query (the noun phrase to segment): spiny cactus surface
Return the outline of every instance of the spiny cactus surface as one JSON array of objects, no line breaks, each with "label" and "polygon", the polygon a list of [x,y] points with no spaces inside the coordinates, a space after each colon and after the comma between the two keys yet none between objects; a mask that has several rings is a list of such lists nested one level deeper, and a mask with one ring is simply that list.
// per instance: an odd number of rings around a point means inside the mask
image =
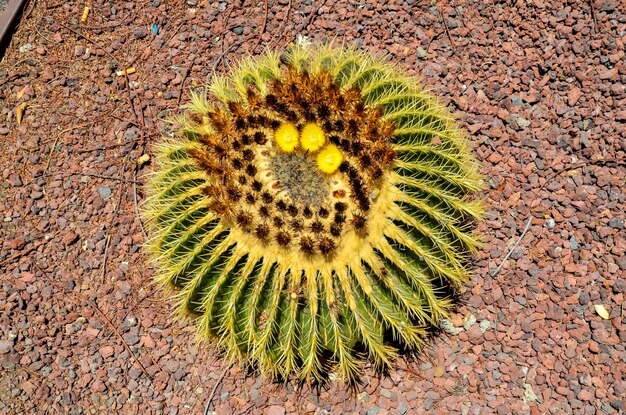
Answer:
[{"label": "spiny cactus surface", "polygon": [[179,314],[197,316],[198,337],[213,340],[231,357],[250,363],[273,378],[295,375],[304,380],[318,379],[333,371],[348,383],[358,381],[359,361],[366,357],[379,368],[388,367],[400,347],[415,349],[422,345],[426,327],[438,323],[451,307],[450,294],[465,282],[467,256],[478,245],[470,226],[481,214],[480,203],[470,196],[480,188],[481,179],[466,142],[450,114],[412,78],[401,74],[395,67],[360,51],[330,46],[294,46],[282,55],[272,52],[242,61],[228,77],[215,77],[206,93],[193,94],[185,115],[175,120],[183,127],[174,137],[164,140],[158,148],[158,168],[151,177],[144,212],[150,227],[149,247],[158,266],[157,280],[163,285],[174,289]]}]

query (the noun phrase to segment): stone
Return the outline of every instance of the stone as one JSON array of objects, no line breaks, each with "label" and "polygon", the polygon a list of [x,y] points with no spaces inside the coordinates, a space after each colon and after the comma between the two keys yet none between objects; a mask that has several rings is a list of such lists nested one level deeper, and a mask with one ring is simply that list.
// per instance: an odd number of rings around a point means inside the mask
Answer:
[{"label": "stone", "polygon": [[19,47],[19,52],[21,53],[25,53],[33,49],[33,45],[29,43],[25,43]]},{"label": "stone", "polygon": [[610,400],[609,403],[611,407],[618,411],[621,411],[618,413],[623,413],[625,410],[625,405],[624,400]]},{"label": "stone", "polygon": [[132,32],[134,37],[137,39],[143,39],[148,36],[148,32],[145,28],[141,27],[135,27]]},{"label": "stone", "polygon": [[475,314],[470,313],[465,317],[463,326],[465,330],[469,330],[476,322],[477,321],[475,316],[473,315]]},{"label": "stone", "polygon": [[171,373],[173,373],[177,370],[179,369],[180,365],[178,361],[173,359],[170,359],[162,363],[162,367],[167,371]]},{"label": "stone", "polygon": [[511,98],[511,106],[515,107],[519,107],[523,105],[523,101],[519,95],[512,95]]},{"label": "stone", "polygon": [[175,380],[179,381],[183,379],[187,373],[186,369],[180,368],[174,372],[173,376]]},{"label": "stone", "polygon": [[111,189],[107,187],[100,187],[99,189],[98,187],[98,192],[101,198],[106,199],[110,198],[112,193]]},{"label": "stone", "polygon": [[593,395],[589,390],[585,389],[581,389],[577,396],[578,399],[582,401],[590,401],[594,400],[594,396]]},{"label": "stone", "polygon": [[136,127],[132,127],[125,131],[124,136],[125,139],[130,141],[136,139],[138,133],[138,129]]},{"label": "stone", "polygon": [[62,240],[63,246],[69,246],[74,243],[78,240],[79,236],[76,232],[70,230],[63,236]]},{"label": "stone", "polygon": [[518,114],[512,113],[514,114],[510,114],[506,117],[506,121],[509,126],[513,129],[517,131],[520,131],[525,129],[530,125],[530,121],[517,115]]},{"label": "stone", "polygon": [[579,296],[578,301],[580,305],[584,305],[588,304],[590,300],[590,296],[588,292],[584,292],[584,291],[579,294]]},{"label": "stone", "polygon": [[485,319],[479,323],[479,327],[482,333],[484,333],[491,328],[492,324],[489,320]]},{"label": "stone", "polygon": [[407,401],[404,399],[400,399],[398,403],[397,410],[397,414],[399,415],[403,415],[408,414],[411,408]]},{"label": "stone", "polygon": [[618,258],[617,258],[616,262],[620,269],[625,270],[626,270],[626,255],[625,255]]},{"label": "stone", "polygon": [[616,3],[614,1],[610,0],[605,0],[600,2],[600,6],[599,10],[601,11],[608,12],[613,12],[617,7]]},{"label": "stone", "polygon": [[523,130],[527,128],[531,123],[530,121],[525,119],[526,118],[518,117],[516,121],[519,127]]},{"label": "stone", "polygon": [[613,292],[616,294],[622,293],[626,292],[626,279],[620,278],[618,278],[614,284],[613,287]]},{"label": "stone", "polygon": [[441,319],[439,326],[445,332],[451,335],[457,335],[463,331],[463,330],[464,329],[455,327],[453,323],[446,319]]},{"label": "stone", "polygon": [[111,346],[103,346],[105,347],[101,347],[99,350],[101,356],[106,359],[114,354],[114,348]]},{"label": "stone", "polygon": [[9,353],[13,346],[13,341],[11,340],[0,340],[0,354],[4,354]]},{"label": "stone", "polygon": [[281,406],[277,405],[273,405],[268,407],[263,411],[264,415],[285,415],[285,408]]},{"label": "stone", "polygon": [[580,89],[576,88],[572,88],[568,93],[567,95],[568,101],[568,106],[572,106],[576,105],[578,101],[583,94]]},{"label": "stone", "polygon": [[143,346],[149,349],[155,348],[156,344],[155,342],[150,335],[146,334],[141,337],[141,341]]},{"label": "stone", "polygon": [[8,180],[11,185],[15,187],[23,186],[21,185],[23,184],[20,178],[17,174],[11,174]]},{"label": "stone", "polygon": [[130,346],[137,345],[135,344],[139,343],[140,339],[138,336],[128,333],[127,333],[123,335],[123,337],[127,344]]}]

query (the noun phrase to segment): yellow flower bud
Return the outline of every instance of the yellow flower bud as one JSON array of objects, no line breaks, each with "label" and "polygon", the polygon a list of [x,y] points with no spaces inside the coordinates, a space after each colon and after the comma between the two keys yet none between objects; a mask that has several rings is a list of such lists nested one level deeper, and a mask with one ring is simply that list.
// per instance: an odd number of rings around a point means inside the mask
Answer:
[{"label": "yellow flower bud", "polygon": [[293,152],[298,145],[298,139],[299,133],[297,129],[293,124],[289,123],[283,123],[276,131],[274,137],[276,142],[282,151],[287,152]]},{"label": "yellow flower bud", "polygon": [[314,152],[321,148],[325,143],[325,137],[324,132],[321,127],[314,123],[307,123],[303,129],[301,137],[301,143],[303,148],[308,151]]},{"label": "yellow flower bud", "polygon": [[338,168],[343,160],[343,156],[339,149],[335,145],[331,144],[322,149],[318,155],[316,160],[318,168],[323,172],[330,174],[335,172]]}]

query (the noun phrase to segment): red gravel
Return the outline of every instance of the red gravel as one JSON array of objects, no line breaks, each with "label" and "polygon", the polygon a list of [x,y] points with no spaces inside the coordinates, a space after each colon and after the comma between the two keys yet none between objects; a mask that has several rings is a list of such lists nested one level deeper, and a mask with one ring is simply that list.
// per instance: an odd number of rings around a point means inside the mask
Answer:
[{"label": "red gravel", "polygon": [[[187,91],[257,44],[283,46],[300,32],[314,40],[336,37],[382,54],[419,76],[458,113],[487,175],[485,246],[476,259],[475,275],[451,324],[460,329],[438,336],[416,362],[398,361],[387,378],[366,370],[367,385],[355,394],[333,385],[327,390],[294,392],[292,385],[272,384],[233,366],[216,389],[212,409],[219,414],[353,414],[455,413],[460,414],[623,414],[626,395],[626,310],[626,241],[624,228],[626,127],[626,5],[619,0],[498,2],[490,1],[403,2],[386,5],[373,3],[269,1],[266,27],[258,42],[265,15],[265,3],[248,1],[230,6],[200,0],[109,2],[95,0],[87,22],[79,25],[83,2],[32,1],[0,67],[0,198],[2,217],[0,235],[0,413],[201,413],[214,386],[228,364],[216,358],[212,350],[193,342],[193,326],[172,322],[169,304],[155,295],[141,245],[144,238],[136,213],[133,184],[151,170],[150,164],[135,169],[134,161],[151,147],[165,127],[162,118],[187,99]],[[528,231],[499,273],[490,277],[533,217]],[[15,109],[28,102],[21,125],[16,124]],[[600,318],[593,307],[602,304],[609,311],[609,319]],[[114,72],[129,67],[137,69],[127,80]],[[589,6],[594,5],[596,28]]]}]

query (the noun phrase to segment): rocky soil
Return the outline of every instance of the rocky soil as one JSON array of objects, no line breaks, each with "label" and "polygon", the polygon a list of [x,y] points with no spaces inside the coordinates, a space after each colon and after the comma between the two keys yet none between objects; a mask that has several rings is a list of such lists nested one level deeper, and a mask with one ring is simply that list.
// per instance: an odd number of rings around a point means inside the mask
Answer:
[{"label": "rocky soil", "polygon": [[[218,2],[186,0],[93,1],[88,19],[82,23],[83,2],[31,1],[0,68],[0,414],[29,414],[201,414],[212,396],[210,410],[220,414],[623,414],[626,397],[626,233],[624,229],[626,189],[626,3],[615,0],[440,1],[372,2],[290,0]],[[194,326],[170,318],[170,304],[155,291],[142,245],[146,238],[137,215],[144,178],[153,166],[137,163],[168,129],[163,120],[188,99],[188,89],[204,85],[213,73],[222,73],[239,56],[289,44],[300,33],[315,41],[335,38],[385,56],[417,76],[458,115],[486,175],[484,247],[476,257],[472,279],[447,327],[421,354],[400,359],[387,377],[366,369],[363,386],[354,393],[335,383],[319,390],[272,383],[224,361],[207,345],[194,343]]]}]

